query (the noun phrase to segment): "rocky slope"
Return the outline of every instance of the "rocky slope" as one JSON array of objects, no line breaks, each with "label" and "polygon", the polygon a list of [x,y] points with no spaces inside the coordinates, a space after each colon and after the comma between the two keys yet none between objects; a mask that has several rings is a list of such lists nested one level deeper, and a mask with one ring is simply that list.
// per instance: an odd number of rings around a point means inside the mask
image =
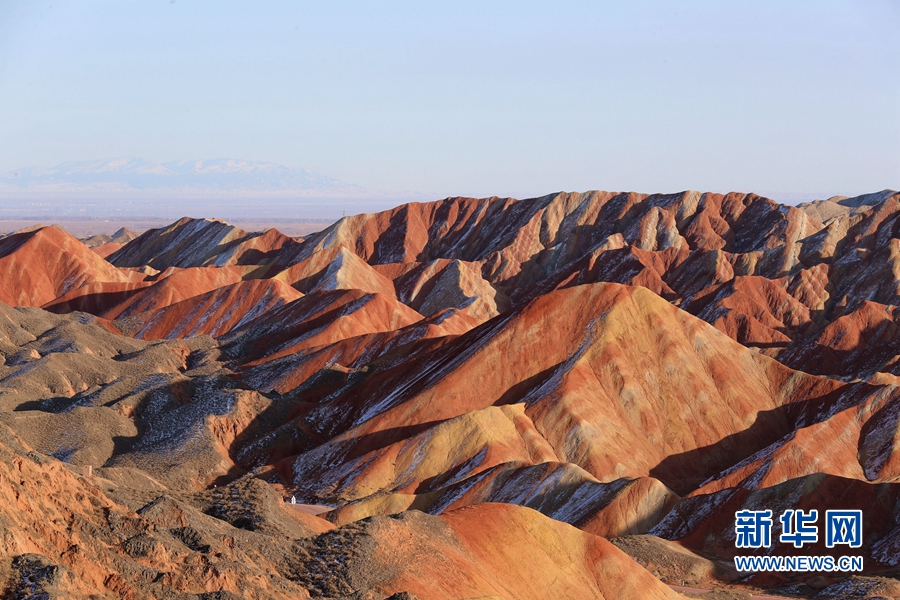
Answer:
[{"label": "rocky slope", "polygon": [[[734,512],[743,508],[863,509],[867,576],[887,576],[900,566],[900,454],[900,193],[887,192],[790,208],[751,194],[562,193],[529,200],[453,198],[343,219],[319,233],[295,239],[275,231],[247,232],[222,222],[186,218],[158,230],[83,243],[53,226],[0,237],[0,434],[4,487],[0,588],[13,597],[209,597],[418,598],[678,597],[659,577],[707,586],[794,585],[794,592],[833,597],[867,587],[832,575],[739,578],[721,566],[734,555]],[[805,553],[841,554],[820,544]],[[611,537],[640,564],[603,540]]]}]

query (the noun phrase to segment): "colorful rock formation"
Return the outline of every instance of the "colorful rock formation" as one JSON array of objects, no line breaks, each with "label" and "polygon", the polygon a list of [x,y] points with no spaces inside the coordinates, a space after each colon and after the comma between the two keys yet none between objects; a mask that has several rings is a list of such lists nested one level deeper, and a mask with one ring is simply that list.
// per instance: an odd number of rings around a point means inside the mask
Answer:
[{"label": "colorful rock formation", "polygon": [[[866,576],[892,573],[900,550],[900,457],[900,193],[886,192],[789,208],[753,194],[560,193],[530,200],[453,198],[343,219],[319,233],[296,239],[272,230],[252,234],[219,221],[184,219],[162,229],[82,242],[51,226],[0,237],[0,495],[0,591],[15,598],[42,593],[76,597],[197,597],[218,591],[248,598],[678,598],[658,577],[689,572],[698,586],[735,586],[736,577],[721,564],[734,556],[733,513],[743,508],[864,509]],[[853,586],[831,575],[824,580],[756,577],[750,584],[797,584],[840,591]],[[315,514],[282,504],[290,496]],[[680,572],[659,565],[687,564]]]}]

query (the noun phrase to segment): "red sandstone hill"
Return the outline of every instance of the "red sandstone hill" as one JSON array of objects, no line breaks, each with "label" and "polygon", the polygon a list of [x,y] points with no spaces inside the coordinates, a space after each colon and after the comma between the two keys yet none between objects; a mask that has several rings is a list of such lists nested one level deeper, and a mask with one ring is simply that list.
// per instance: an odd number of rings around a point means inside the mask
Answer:
[{"label": "red sandstone hill", "polygon": [[279,281],[262,279],[244,281],[220,287],[208,292],[140,314],[145,323],[133,336],[143,339],[181,338],[202,335],[220,336],[246,323],[252,323],[262,314],[303,297],[301,293]]},{"label": "red sandstone hill", "polygon": [[[345,218],[319,233],[296,239],[273,230],[249,233],[217,220],[186,219],[135,237],[80,242],[54,226],[0,237],[0,443],[11,493],[0,507],[9,534],[0,540],[0,593],[152,597],[212,593],[264,598],[677,597],[653,575],[709,587],[733,584],[733,518],[740,508],[860,508],[865,514],[867,576],[889,575],[898,564],[900,448],[900,193],[885,193],[791,208],[752,194],[559,193],[529,200],[453,198]],[[751,581],[816,586],[832,596],[890,587],[889,580],[820,580],[800,575]],[[321,519],[282,505],[292,495],[322,514]],[[31,478],[45,482],[60,501],[41,499]],[[597,536],[609,537],[641,561],[639,565]],[[92,481],[74,476],[86,464],[95,469]]]},{"label": "red sandstone hill", "polygon": [[36,230],[18,233],[0,239],[0,301],[13,305],[39,306],[86,284],[99,283],[125,283],[142,279],[137,273],[125,272],[115,268],[66,232],[56,227],[45,227]]},{"label": "red sandstone hill", "polygon": [[[12,303],[44,304],[56,311],[83,310],[110,318],[159,309],[164,299],[146,301],[135,310],[132,290],[143,277],[133,269],[152,269],[143,276],[165,287],[171,272],[153,273],[171,267],[233,266],[231,284],[243,279],[275,278],[306,294],[317,289],[356,289],[393,296],[427,317],[452,308],[454,320],[468,328],[554,288],[603,281],[643,286],[712,323],[743,344],[757,346],[776,358],[785,348],[809,342],[823,326],[854,308],[858,297],[889,305],[896,299],[897,278],[881,266],[892,262],[890,236],[899,196],[883,194],[882,203],[831,219],[827,225],[803,212],[754,195],[684,193],[671,196],[592,192],[585,194],[559,194],[531,200],[449,199],[433,203],[408,205],[377,215],[351,217],[304,239],[287,238],[272,229],[262,234],[248,233],[218,221],[184,219],[168,227],[147,232],[108,257],[111,262],[127,272],[104,267],[99,275],[85,275],[66,286],[67,297],[42,301],[8,298]],[[180,276],[188,295],[205,293],[224,283],[199,283],[207,276],[196,270],[197,275]],[[869,257],[866,268],[856,268],[863,256]],[[176,302],[190,296],[179,291]]]},{"label": "red sandstone hill", "polygon": [[166,228],[149,230],[106,258],[113,264],[120,267],[135,267],[148,266],[160,270],[172,267],[229,266],[239,264],[266,264],[278,261],[279,253],[288,253],[292,247],[299,244],[293,239],[274,230],[257,233],[250,233],[218,220],[192,219],[184,218]]}]

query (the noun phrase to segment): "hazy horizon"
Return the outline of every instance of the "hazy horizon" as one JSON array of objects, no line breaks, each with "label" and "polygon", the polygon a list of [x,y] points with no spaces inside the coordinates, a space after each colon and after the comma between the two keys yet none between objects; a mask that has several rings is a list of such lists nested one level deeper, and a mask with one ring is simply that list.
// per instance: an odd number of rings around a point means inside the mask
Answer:
[{"label": "hazy horizon", "polygon": [[[185,216],[220,219],[235,222],[332,222],[345,215],[384,211],[408,202],[426,202],[442,199],[433,194],[371,190],[306,170],[270,163],[262,163],[233,159],[222,159],[157,163],[134,157],[66,163],[55,167],[22,169],[0,175],[0,221],[111,221],[115,223],[134,221],[172,221]],[[787,205],[829,198],[827,194],[770,192],[757,190],[758,194]],[[675,193],[685,190],[603,190],[616,192]],[[535,198],[561,192],[589,192],[582,190],[552,190]],[[698,190],[717,193],[744,192],[739,190]]]},{"label": "hazy horizon", "polygon": [[[900,49],[900,5],[885,0],[780,3],[641,2],[622,4],[574,2],[552,7],[536,3],[456,3],[453,8],[397,2],[372,6],[351,2],[325,5],[276,1],[260,5],[176,1],[126,4],[106,0],[62,1],[41,5],[14,0],[0,5],[0,172],[116,157],[140,157],[156,163],[224,157],[279,164],[311,171],[365,190],[389,190],[436,199],[448,196],[536,197],[559,190],[609,189],[654,192],[735,190],[784,197],[852,196],[900,186]],[[14,202],[8,193],[0,196],[0,205]]]}]

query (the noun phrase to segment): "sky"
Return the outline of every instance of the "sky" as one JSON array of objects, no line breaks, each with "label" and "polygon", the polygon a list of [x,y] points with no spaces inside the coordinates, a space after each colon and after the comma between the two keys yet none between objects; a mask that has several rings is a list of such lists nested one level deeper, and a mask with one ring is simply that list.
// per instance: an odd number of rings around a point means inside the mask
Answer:
[{"label": "sky", "polygon": [[451,195],[532,197],[558,191],[625,190],[652,193],[689,189],[780,194],[855,195],[900,186],[900,3],[894,0],[542,2],[357,2],[139,0],[0,1],[0,171],[128,155],[156,161],[229,157],[300,167],[370,189],[420,192],[434,199]]}]

